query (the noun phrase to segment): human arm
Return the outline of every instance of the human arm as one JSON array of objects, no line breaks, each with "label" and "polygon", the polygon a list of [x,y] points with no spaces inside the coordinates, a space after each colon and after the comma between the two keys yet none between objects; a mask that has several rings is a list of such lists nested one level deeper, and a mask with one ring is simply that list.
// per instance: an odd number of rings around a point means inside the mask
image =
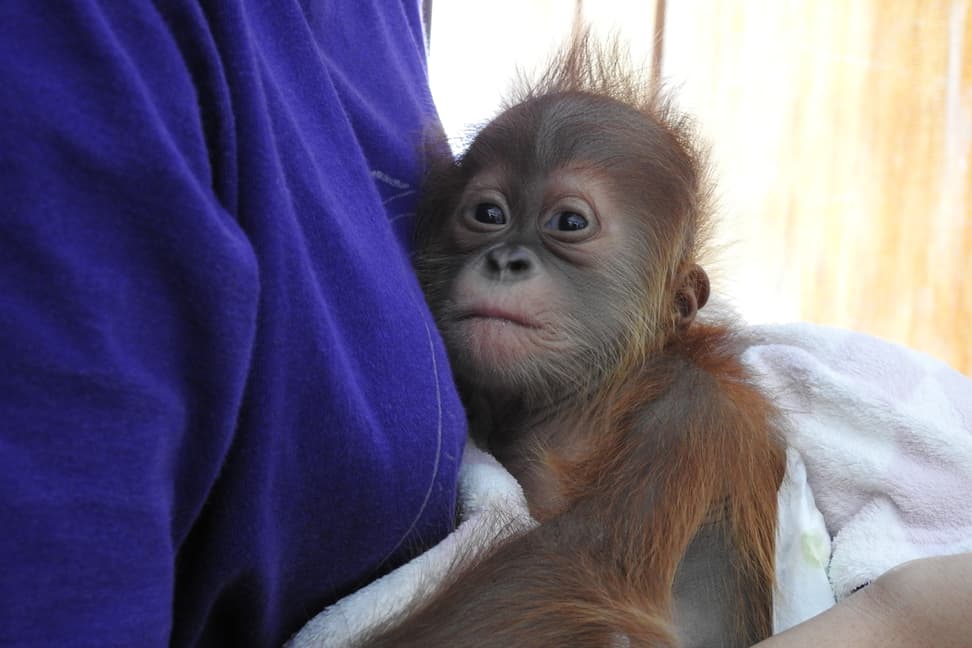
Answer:
[{"label": "human arm", "polygon": [[826,645],[885,648],[948,648],[969,646],[972,641],[972,552],[958,555],[926,558],[911,561],[893,569],[823,613],[782,633],[757,644],[761,648],[799,648]]}]

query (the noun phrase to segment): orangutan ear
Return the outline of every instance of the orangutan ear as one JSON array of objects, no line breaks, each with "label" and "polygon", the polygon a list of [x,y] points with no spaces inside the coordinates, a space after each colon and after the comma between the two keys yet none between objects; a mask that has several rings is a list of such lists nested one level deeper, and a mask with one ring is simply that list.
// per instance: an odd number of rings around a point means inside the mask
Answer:
[{"label": "orangutan ear", "polygon": [[700,266],[692,264],[681,274],[675,296],[676,318],[676,325],[679,330],[687,329],[693,322],[699,309],[705,305],[709,297],[710,287],[708,276]]}]

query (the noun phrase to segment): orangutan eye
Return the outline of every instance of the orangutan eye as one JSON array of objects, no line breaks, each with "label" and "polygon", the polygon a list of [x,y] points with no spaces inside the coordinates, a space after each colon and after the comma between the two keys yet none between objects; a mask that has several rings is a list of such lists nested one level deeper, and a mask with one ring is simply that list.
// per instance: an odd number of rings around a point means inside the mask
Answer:
[{"label": "orangutan eye", "polygon": [[507,223],[506,216],[500,206],[490,203],[480,203],[475,207],[474,218],[478,222],[490,225],[503,225]]},{"label": "orangutan eye", "polygon": [[585,229],[589,226],[589,220],[577,212],[563,211],[555,214],[550,218],[544,226],[545,228],[564,232],[573,232]]}]

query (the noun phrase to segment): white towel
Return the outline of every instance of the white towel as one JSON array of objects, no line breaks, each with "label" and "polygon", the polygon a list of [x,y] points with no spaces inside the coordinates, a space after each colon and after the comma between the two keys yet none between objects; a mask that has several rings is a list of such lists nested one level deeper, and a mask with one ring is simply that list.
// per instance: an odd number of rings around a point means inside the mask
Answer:
[{"label": "white towel", "polygon": [[754,344],[743,357],[790,420],[789,443],[805,461],[808,483],[834,543],[828,574],[838,601],[891,568],[911,559],[972,551],[972,381],[941,362],[907,348],[858,333],[806,324],[753,327]]}]

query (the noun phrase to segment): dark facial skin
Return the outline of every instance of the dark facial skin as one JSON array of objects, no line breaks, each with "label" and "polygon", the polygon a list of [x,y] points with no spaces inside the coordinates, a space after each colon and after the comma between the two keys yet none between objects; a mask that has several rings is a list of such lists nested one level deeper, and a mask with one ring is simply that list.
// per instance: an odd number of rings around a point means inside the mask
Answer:
[{"label": "dark facial skin", "polygon": [[634,248],[644,237],[637,224],[617,217],[620,209],[590,171],[570,167],[518,182],[503,168],[489,169],[472,177],[446,230],[442,251],[460,264],[447,289],[448,300],[441,303],[439,323],[449,347],[464,352],[454,354],[459,374],[478,388],[500,391],[533,387],[561,396],[583,389],[595,361],[614,354],[615,341],[623,337],[624,311],[618,308],[618,286],[634,283]]}]

